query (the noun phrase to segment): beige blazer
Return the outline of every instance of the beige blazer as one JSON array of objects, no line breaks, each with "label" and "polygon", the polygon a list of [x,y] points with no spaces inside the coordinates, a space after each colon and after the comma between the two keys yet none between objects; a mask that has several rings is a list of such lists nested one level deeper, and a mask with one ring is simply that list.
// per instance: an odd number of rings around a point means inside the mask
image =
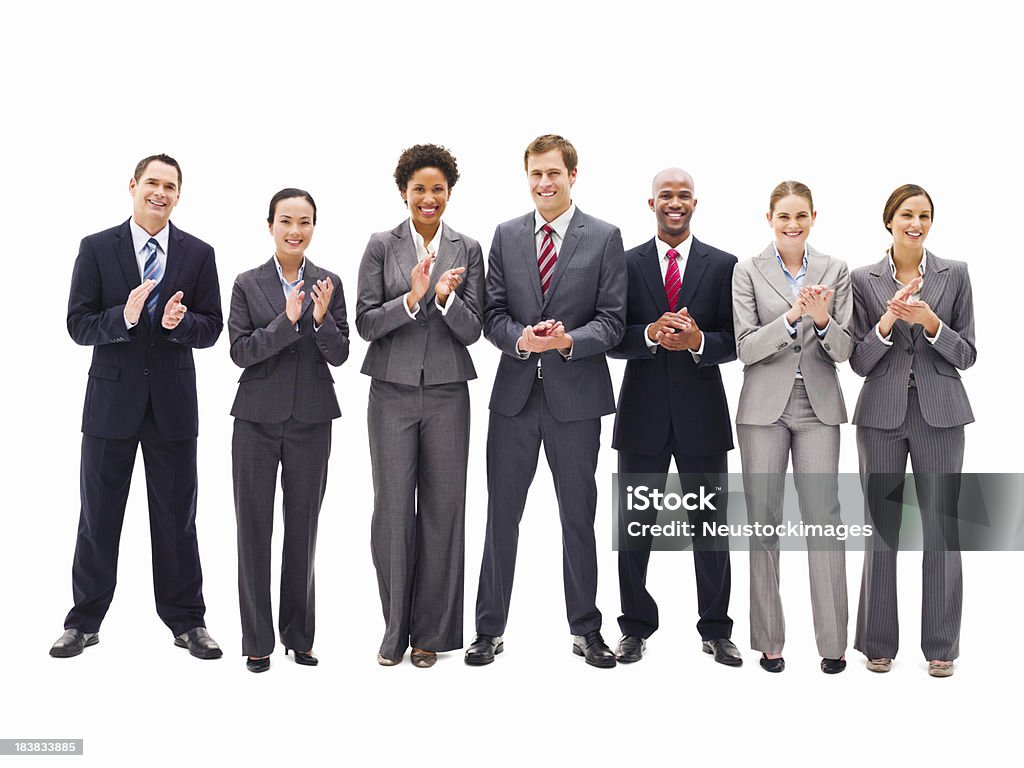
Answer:
[{"label": "beige blazer", "polygon": [[736,424],[769,425],[779,420],[789,399],[798,368],[801,372],[810,403],[818,419],[824,424],[837,425],[848,420],[835,364],[849,359],[853,349],[853,341],[849,330],[853,309],[850,273],[845,263],[807,246],[808,262],[805,285],[823,284],[835,289],[828,308],[832,319],[823,339],[818,336],[810,318],[802,318],[797,324],[797,336],[790,336],[784,315],[794,305],[790,285],[776,256],[774,246],[770,244],[759,256],[737,265],[733,275],[733,309],[738,358],[744,363],[744,380],[737,413]]}]

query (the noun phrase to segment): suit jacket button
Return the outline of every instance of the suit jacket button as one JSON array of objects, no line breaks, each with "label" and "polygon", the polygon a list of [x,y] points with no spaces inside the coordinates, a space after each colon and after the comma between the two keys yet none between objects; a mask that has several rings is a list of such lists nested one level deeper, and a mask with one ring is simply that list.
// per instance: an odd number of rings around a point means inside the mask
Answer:
[{"label": "suit jacket button", "polygon": [[146,376],[150,375],[150,371],[147,367],[143,372],[145,376]]},{"label": "suit jacket button", "polygon": [[289,346],[289,351],[291,354],[295,354],[296,350],[294,346],[290,347]]},{"label": "suit jacket button", "polygon": [[907,348],[907,353],[911,355],[913,355],[915,351],[913,346]]},{"label": "suit jacket button", "polygon": [[151,347],[155,346],[155,341],[151,340],[150,340],[148,344]]},{"label": "suit jacket button", "polygon": [[798,343],[797,345],[794,345],[793,350],[795,353],[799,353],[801,351],[801,347]]}]

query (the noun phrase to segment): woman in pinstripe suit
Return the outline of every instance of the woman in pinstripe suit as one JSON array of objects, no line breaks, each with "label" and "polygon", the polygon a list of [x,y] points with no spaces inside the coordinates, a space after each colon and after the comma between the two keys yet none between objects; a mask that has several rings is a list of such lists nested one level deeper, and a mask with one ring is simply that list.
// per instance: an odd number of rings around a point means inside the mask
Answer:
[{"label": "woman in pinstripe suit", "polygon": [[[852,313],[849,271],[844,262],[816,251],[806,241],[816,216],[809,188],[799,182],[785,181],[772,190],[768,217],[775,239],[758,257],[738,264],[733,276],[733,302],[738,358],[746,365],[736,420],[749,522],[774,525],[781,524],[785,475],[791,457],[802,519],[809,523],[837,525],[841,522],[838,492],[839,426],[847,417],[835,366],[849,357],[853,344],[847,327]],[[843,542],[807,537],[813,618],[822,671],[831,675],[845,670],[848,609]],[[761,667],[769,672],[782,672],[785,624],[779,592],[779,539],[767,534],[750,538],[750,611],[752,648],[762,652]]]},{"label": "woman in pinstripe suit", "polygon": [[884,258],[876,264],[853,271],[855,348],[850,366],[865,379],[855,412],[861,479],[874,532],[865,556],[854,647],[868,656],[868,670],[887,673],[898,650],[896,559],[902,513],[902,484],[909,454],[921,510],[924,537],[921,646],[932,676],[948,677],[959,654],[962,584],[957,522],[957,504],[964,449],[964,425],[975,420],[958,371],[972,366],[976,358],[972,293],[966,263],[941,259],[923,247],[933,221],[934,206],[928,192],[916,185],[902,185],[891,194],[883,210],[883,223],[894,239]]}]

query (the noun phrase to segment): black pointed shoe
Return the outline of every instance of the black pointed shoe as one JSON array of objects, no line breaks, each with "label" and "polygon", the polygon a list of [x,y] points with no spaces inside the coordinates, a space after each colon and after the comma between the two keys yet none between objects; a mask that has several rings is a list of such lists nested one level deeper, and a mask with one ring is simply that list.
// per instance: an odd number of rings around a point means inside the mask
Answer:
[{"label": "black pointed shoe", "polygon": [[716,662],[727,666],[736,667],[742,666],[743,661],[740,653],[734,643],[729,638],[721,638],[712,640],[706,640],[702,642],[702,650],[707,654],[713,655]]},{"label": "black pointed shoe", "polygon": [[492,636],[478,633],[472,644],[466,650],[464,660],[466,664],[474,666],[482,666],[492,663],[496,655],[503,652],[503,638],[499,636]]},{"label": "black pointed shoe", "polygon": [[759,663],[763,670],[772,673],[781,673],[785,668],[785,662],[782,657],[770,659],[763,653]]},{"label": "black pointed shoe", "polygon": [[175,637],[174,642],[175,646],[188,649],[191,655],[200,659],[219,659],[223,654],[222,650],[209,634],[205,627],[196,627]]},{"label": "black pointed shoe", "polygon": [[634,663],[642,659],[646,648],[646,640],[640,636],[636,635],[623,635],[619,641],[615,654],[616,658],[619,663]]}]

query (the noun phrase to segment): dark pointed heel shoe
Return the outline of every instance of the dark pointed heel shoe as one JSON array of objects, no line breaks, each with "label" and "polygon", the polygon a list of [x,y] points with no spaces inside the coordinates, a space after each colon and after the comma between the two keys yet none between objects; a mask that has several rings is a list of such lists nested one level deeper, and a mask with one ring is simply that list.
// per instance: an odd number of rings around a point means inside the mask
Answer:
[{"label": "dark pointed heel shoe", "polygon": [[305,652],[287,648],[284,649],[286,657],[291,650],[295,663],[305,666],[314,666],[318,665],[318,659],[310,652]]},{"label": "dark pointed heel shoe", "polygon": [[259,673],[269,670],[270,666],[270,658],[269,657],[257,658],[248,657],[246,661],[246,667],[250,672]]}]

